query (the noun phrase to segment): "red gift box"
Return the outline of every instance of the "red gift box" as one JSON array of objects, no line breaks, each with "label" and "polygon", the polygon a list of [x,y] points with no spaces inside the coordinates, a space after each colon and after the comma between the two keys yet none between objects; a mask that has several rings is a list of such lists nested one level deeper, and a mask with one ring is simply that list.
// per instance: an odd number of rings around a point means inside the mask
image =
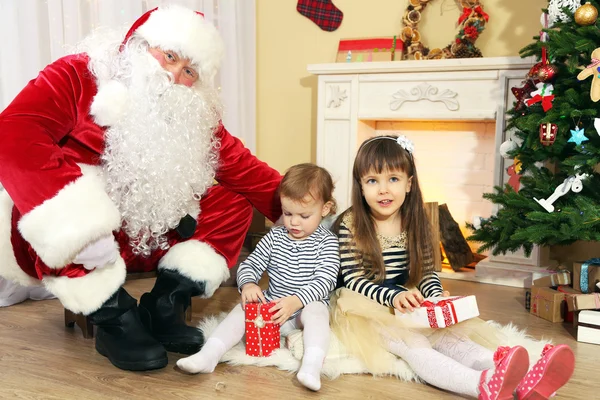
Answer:
[{"label": "red gift box", "polygon": [[260,357],[265,357],[270,355],[272,351],[280,348],[280,326],[272,321],[273,314],[268,311],[276,304],[271,302],[266,304],[258,303],[249,303],[245,305],[246,325],[245,331],[246,333],[246,354],[251,356]]}]

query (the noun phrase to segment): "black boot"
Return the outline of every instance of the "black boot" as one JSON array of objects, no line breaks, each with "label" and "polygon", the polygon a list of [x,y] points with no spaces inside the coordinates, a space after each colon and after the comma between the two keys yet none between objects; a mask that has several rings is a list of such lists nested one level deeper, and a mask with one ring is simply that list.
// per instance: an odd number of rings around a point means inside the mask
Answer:
[{"label": "black boot", "polygon": [[106,357],[117,367],[125,370],[140,371],[156,369],[165,367],[168,363],[167,354],[163,346],[152,337],[142,323],[140,319],[136,300],[127,293],[123,288],[119,288],[117,292],[102,305],[100,309],[89,315],[91,322],[98,327],[96,335],[96,350],[102,355]]},{"label": "black boot", "polygon": [[203,294],[205,286],[204,282],[196,282],[172,270],[160,269],[155,284],[150,293],[146,293],[141,297],[139,306],[140,314],[145,325],[159,342],[169,351],[185,354],[193,354],[199,351],[204,343],[204,337],[201,331],[193,327],[188,326],[185,322],[185,312],[190,303],[191,297]]}]

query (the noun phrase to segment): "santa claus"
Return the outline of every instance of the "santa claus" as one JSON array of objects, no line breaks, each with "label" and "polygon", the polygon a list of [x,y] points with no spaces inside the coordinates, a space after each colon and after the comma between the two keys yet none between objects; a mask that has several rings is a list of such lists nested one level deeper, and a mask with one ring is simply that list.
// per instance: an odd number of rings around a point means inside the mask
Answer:
[{"label": "santa claus", "polygon": [[[168,363],[166,350],[189,354],[196,353],[205,342],[201,332],[184,324],[184,313],[191,296],[209,297],[229,275],[229,269],[235,264],[251,221],[253,206],[273,221],[281,214],[277,193],[281,175],[256,158],[222,126],[219,98],[212,83],[224,52],[218,31],[199,13],[175,5],[154,9],[144,14],[122,38],[114,39],[106,31],[83,42],[83,51],[60,59],[46,67],[0,115],[0,182],[6,190],[0,192],[0,275],[24,285],[43,285],[70,310],[87,315],[97,327],[96,350],[121,369],[146,370],[164,367]],[[127,272],[155,270],[159,273],[152,291],[141,296],[140,304],[122,288]]]}]

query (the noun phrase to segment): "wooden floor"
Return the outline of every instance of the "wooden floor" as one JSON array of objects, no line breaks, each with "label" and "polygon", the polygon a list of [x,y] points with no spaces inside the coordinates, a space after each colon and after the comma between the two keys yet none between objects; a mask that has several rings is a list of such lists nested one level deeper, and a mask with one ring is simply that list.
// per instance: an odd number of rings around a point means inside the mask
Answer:
[{"label": "wooden floor", "polygon": [[[64,328],[63,309],[56,299],[39,302],[30,301],[7,308],[0,308],[0,399],[212,399],[311,399],[454,399],[459,397],[426,385],[401,382],[393,378],[375,378],[365,375],[344,376],[333,381],[325,379],[321,391],[317,393],[309,392],[300,385],[294,376],[274,368],[246,367],[234,367],[221,363],[212,375],[185,375],[173,367],[180,355],[169,353],[169,364],[165,369],[144,373],[127,372],[117,369],[95,351],[93,340],[83,338],[79,329]],[[535,337],[547,336],[559,343],[567,343],[573,347],[577,361],[574,375],[570,382],[560,390],[555,399],[600,399],[600,346],[578,343],[573,339],[570,324],[552,323],[530,315],[524,308],[524,290],[515,288],[449,280],[443,284],[453,295],[476,294],[482,318],[495,320],[501,323],[513,322],[529,331]],[[229,310],[237,300],[237,291],[233,288],[220,288],[211,300],[194,300],[194,324],[203,316]],[[153,284],[152,278],[127,282],[126,288],[137,298]]]}]

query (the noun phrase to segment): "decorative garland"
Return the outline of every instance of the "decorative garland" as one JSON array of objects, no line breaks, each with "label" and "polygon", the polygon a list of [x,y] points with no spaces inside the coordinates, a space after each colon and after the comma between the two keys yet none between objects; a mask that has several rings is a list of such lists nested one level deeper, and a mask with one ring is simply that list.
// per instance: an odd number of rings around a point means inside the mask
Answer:
[{"label": "decorative garland", "polygon": [[464,58],[483,57],[480,49],[475,46],[475,42],[484,29],[486,24],[489,19],[489,15],[484,12],[479,0],[460,0],[463,11],[458,20],[459,31],[455,38],[455,40],[443,49],[438,48],[430,49],[421,42],[421,35],[418,29],[418,24],[421,20],[421,14],[429,3],[435,0],[410,0],[409,5],[403,16],[403,27],[401,35],[404,42],[404,47],[406,54],[405,58],[418,60],[425,59],[460,58]]}]

